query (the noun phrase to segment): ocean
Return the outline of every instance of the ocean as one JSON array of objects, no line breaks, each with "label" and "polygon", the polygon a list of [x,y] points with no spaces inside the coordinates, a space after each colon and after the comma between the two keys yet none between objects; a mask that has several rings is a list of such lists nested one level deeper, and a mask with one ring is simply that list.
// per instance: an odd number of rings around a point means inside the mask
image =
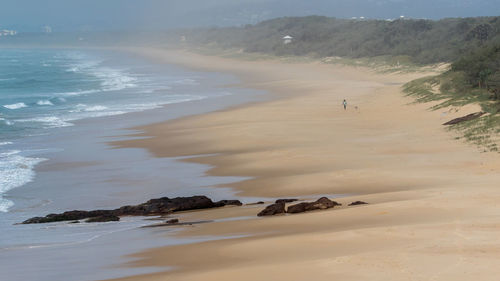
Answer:
[{"label": "ocean", "polygon": [[0,212],[7,212],[14,203],[1,195],[34,179],[34,174],[32,170],[35,165],[45,160],[44,158],[27,156],[28,152],[17,149],[15,144],[17,140],[36,135],[49,134],[51,129],[60,127],[73,126],[73,121],[87,118],[116,115],[156,108],[162,105],[206,98],[205,96],[189,94],[177,94],[178,90],[184,86],[196,85],[195,77],[170,75],[166,78],[156,76],[139,65],[123,67],[114,66],[120,58],[109,53],[104,56],[100,54],[73,50],[43,50],[7,49],[0,52]]},{"label": "ocean", "polygon": [[[238,83],[235,78],[225,74],[199,72],[153,61],[132,54],[104,50],[49,49],[0,49],[0,230],[0,272],[10,280],[57,280],[63,275],[67,281],[104,279],[138,273],[149,272],[154,269],[117,269],[118,265],[126,260],[122,256],[145,248],[189,242],[165,238],[165,230],[147,230],[139,227],[152,222],[139,218],[126,218],[119,222],[88,224],[75,224],[59,223],[36,225],[16,225],[27,218],[76,209],[104,209],[145,202],[151,198],[200,195],[206,195],[216,200],[238,197],[228,188],[207,188],[215,185],[231,183],[243,179],[228,177],[208,177],[205,173],[208,167],[167,158],[154,158],[145,149],[131,148],[115,149],[108,144],[112,141],[132,138],[137,131],[130,128],[190,115],[209,112],[244,102],[258,100],[259,93],[253,90],[223,86]],[[21,268],[19,264],[30,264],[30,268]],[[250,202],[258,198],[239,198]]]}]

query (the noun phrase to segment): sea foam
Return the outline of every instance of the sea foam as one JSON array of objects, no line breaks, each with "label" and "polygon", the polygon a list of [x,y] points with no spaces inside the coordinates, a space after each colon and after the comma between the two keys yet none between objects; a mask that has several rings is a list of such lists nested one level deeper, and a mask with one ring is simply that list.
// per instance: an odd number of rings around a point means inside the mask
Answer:
[{"label": "sea foam", "polygon": [[37,105],[44,106],[50,106],[55,105],[49,100],[39,100],[37,103]]},{"label": "sea foam", "polygon": [[67,70],[69,72],[88,74],[101,80],[100,84],[101,88],[63,93],[60,95],[73,96],[103,92],[123,90],[123,89],[137,87],[137,78],[131,76],[123,70],[112,68],[102,66],[103,61],[97,60],[92,60],[81,53],[71,53],[67,55],[79,62],[71,65]]},{"label": "sea foam", "polygon": [[103,111],[109,108],[105,106],[95,105],[97,106],[91,106],[84,109],[85,111],[90,112],[99,111]]},{"label": "sea foam", "polygon": [[40,117],[25,119],[16,120],[16,122],[20,122],[24,123],[29,122],[38,122],[43,123],[45,124],[47,128],[51,128],[64,127],[73,126],[73,124],[68,122],[67,121],[55,116],[47,116],[45,117]]},{"label": "sea foam", "polygon": [[88,112],[103,111],[108,109],[108,107],[100,105],[89,106],[85,104],[77,104],[75,110],[71,110],[70,112]]},{"label": "sea foam", "polygon": [[8,210],[14,203],[4,197],[5,192],[25,184],[33,180],[35,173],[33,170],[34,166],[39,163],[46,160],[42,158],[35,158],[25,157],[21,155],[19,150],[12,150],[8,151],[0,152],[0,212],[7,212]]},{"label": "sea foam", "polygon": [[21,102],[22,103],[18,103],[6,105],[2,106],[5,107],[5,108],[13,110],[27,107],[27,105],[26,104]]}]

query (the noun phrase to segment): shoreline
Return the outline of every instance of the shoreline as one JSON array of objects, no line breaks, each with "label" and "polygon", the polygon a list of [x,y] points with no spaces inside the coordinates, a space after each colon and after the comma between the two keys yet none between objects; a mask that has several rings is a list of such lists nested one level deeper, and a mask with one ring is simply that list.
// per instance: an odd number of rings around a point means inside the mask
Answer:
[{"label": "shoreline", "polygon": [[[499,180],[499,161],[491,154],[478,152],[476,148],[453,139],[453,134],[444,130],[440,124],[443,118],[452,119],[454,114],[443,116],[438,112],[429,112],[425,104],[411,104],[412,99],[402,95],[400,85],[423,74],[374,74],[365,69],[316,64],[288,64],[271,61],[249,62],[185,53],[146,48],[134,51],[161,61],[198,69],[234,73],[240,78],[244,87],[268,91],[276,98],[263,102],[247,104],[223,110],[140,127],[143,133],[136,135],[150,138],[112,143],[120,147],[146,148],[157,157],[205,155],[191,158],[187,161],[210,165],[209,175],[251,177],[239,183],[221,186],[234,188],[243,196],[281,197],[312,196],[320,194],[357,194],[337,200],[343,204],[359,199],[371,203],[366,206],[250,220],[225,220],[183,229],[176,236],[188,237],[247,235],[242,237],[155,249],[133,255],[138,260],[125,265],[131,267],[168,265],[175,268],[168,272],[135,276],[116,280],[228,280],[236,276],[240,280],[253,280],[271,275],[278,280],[302,280],[315,276],[322,280],[341,278],[345,280],[401,280],[407,278],[419,280],[465,280],[473,277],[492,281],[495,270],[483,270],[495,261],[487,258],[494,254],[496,231],[500,224],[494,217],[499,212],[491,204],[500,194],[494,187]],[[181,215],[183,219],[197,220],[232,216],[236,218],[254,216],[262,207],[251,206],[240,209],[218,210]],[[341,101],[347,95],[348,111],[341,110]],[[466,269],[465,273],[454,269]]]},{"label": "shoreline", "polygon": [[[129,274],[152,272],[159,269],[143,269],[122,272],[111,267],[128,260],[123,255],[185,240],[162,238],[156,231],[141,229],[121,231],[126,228],[149,223],[137,218],[125,218],[121,224],[71,225],[64,224],[22,226],[14,224],[34,216],[77,209],[105,209],[138,203],[154,198],[166,196],[173,197],[201,193],[215,199],[231,197],[233,191],[209,189],[205,187],[217,183],[227,183],[240,178],[213,178],[203,177],[207,166],[180,162],[175,159],[158,159],[151,157],[147,151],[142,149],[130,149],[114,150],[106,143],[110,141],[128,139],[127,134],[135,133],[126,128],[194,114],[199,114],[259,99],[259,93],[234,87],[227,91],[223,85],[236,82],[235,78],[226,74],[197,72],[155,63],[141,57],[126,53],[115,55],[123,58],[118,65],[105,65],[109,67],[119,66],[131,67],[132,71],[139,67],[148,78],[157,77],[164,79],[193,78],[194,84],[172,88],[176,93],[207,94],[207,98],[193,101],[167,105],[160,108],[111,116],[80,119],[72,122],[75,126],[51,129],[50,134],[27,138],[15,143],[18,147],[32,149],[49,160],[35,167],[36,179],[23,186],[10,190],[7,197],[16,202],[10,213],[1,214],[5,228],[2,246],[11,250],[0,253],[3,258],[12,257],[9,262],[4,263],[4,272],[14,280],[34,279],[36,275],[37,280],[52,279],[59,274],[73,275],[72,280],[107,278]],[[74,266],[60,269],[55,265],[62,260],[80,261]],[[21,271],[14,265],[21,260],[30,263],[30,269]],[[133,238],[134,242],[124,248],[118,244]],[[96,253],[98,257],[86,262],[90,256],[88,251]],[[65,252],[63,258],[55,254],[58,250]],[[107,50],[102,53],[102,58],[107,58]]]},{"label": "shoreline", "polygon": [[[111,142],[118,148],[140,148],[148,150],[157,157],[186,157],[185,162],[204,164],[212,167],[207,174],[213,176],[234,176],[255,178],[263,175],[263,170],[258,173],[246,168],[241,171],[235,168],[225,169],[218,167],[225,165],[226,155],[230,158],[232,154],[264,152],[279,149],[280,143],[273,143],[270,149],[265,145],[255,144],[250,141],[228,148],[221,145],[213,147],[202,147],[201,142],[212,142],[220,136],[213,134],[191,146],[189,142],[177,141],[176,132],[170,134],[168,131],[178,130],[181,134],[189,130],[186,134],[201,136],[213,127],[216,131],[219,127],[209,124],[214,121],[227,127],[218,130],[237,127],[224,120],[226,113],[238,112],[241,124],[260,121],[246,120],[244,114],[252,111],[247,108],[271,108],[268,112],[272,111],[274,106],[286,106],[281,103],[296,103],[305,100],[305,93],[313,93],[313,100],[319,95],[325,96],[331,83],[334,97],[339,90],[333,88],[343,83],[341,91],[347,88],[345,92],[349,92],[350,83],[362,90],[356,90],[360,92],[367,88],[369,92],[363,92],[354,96],[355,104],[351,104],[347,114],[359,114],[363,121],[373,121],[365,119],[372,118],[383,131],[394,125],[403,126],[401,120],[397,125],[390,115],[394,106],[405,106],[409,110],[404,117],[411,119],[414,113],[426,113],[427,121],[437,121],[428,124],[430,128],[419,128],[422,133],[440,134],[436,139],[440,141],[449,142],[441,138],[448,138],[454,149],[463,148],[469,153],[477,154],[478,148],[453,140],[453,132],[445,132],[440,120],[446,120],[465,115],[465,112],[474,111],[475,107],[467,107],[460,111],[443,116],[440,112],[428,112],[428,104],[412,104],[413,99],[400,92],[400,85],[429,73],[379,74],[367,68],[331,65],[316,62],[308,63],[284,63],[277,61],[264,61],[250,62],[203,55],[177,50],[164,50],[156,48],[126,49],[146,57],[154,58],[165,63],[178,65],[192,70],[221,72],[236,75],[242,82],[234,86],[265,91],[270,97],[265,100],[241,104],[213,112],[130,128],[138,133],[129,136],[149,139]],[[332,119],[332,124],[328,124],[329,113],[332,117],[341,112],[342,97],[336,97],[336,100],[328,100],[326,105],[321,105],[321,117],[310,122],[327,122],[320,125],[341,125],[338,120]],[[277,198],[287,194],[268,192],[259,192],[254,189],[246,195],[246,190],[258,184],[250,179],[237,184],[236,189],[244,196],[256,196]],[[329,194],[351,194],[353,189],[342,190],[338,193],[332,193],[330,189],[319,188],[318,192],[310,193],[305,192],[290,193],[289,196],[305,196]],[[283,112],[278,112],[273,127],[290,120],[279,116]],[[305,77],[306,83],[292,83],[300,79],[304,72],[321,77]],[[382,107],[387,103],[387,111],[383,117],[375,116]],[[289,73],[281,73],[276,76],[277,69],[288,67],[292,69]],[[305,111],[304,115],[314,113],[315,108],[292,108]],[[408,129],[403,132],[390,132],[397,137],[410,133]],[[300,122],[302,117],[297,114],[285,112]],[[332,79],[325,87],[325,80],[340,74],[340,78]],[[404,154],[406,151],[392,151],[388,149],[387,153]],[[203,132],[194,132],[202,126],[209,127]],[[359,194],[374,192],[360,189]],[[486,153],[482,155],[492,160],[491,154]],[[283,79],[289,75],[295,75],[294,79]],[[383,100],[382,94],[386,94],[390,99]],[[292,129],[298,129],[304,124],[298,124]],[[258,132],[259,127],[252,127],[253,132]],[[355,139],[359,144],[366,139]],[[409,149],[409,153],[421,152]],[[293,73],[298,69],[302,69],[300,73]],[[368,144],[375,140],[367,139]],[[350,115],[346,118],[351,118],[357,115]],[[260,73],[261,66],[265,70]],[[344,168],[338,165],[334,168]],[[208,117],[211,121],[204,121]],[[251,117],[247,119],[259,119]],[[391,187],[388,191],[394,191]]]}]

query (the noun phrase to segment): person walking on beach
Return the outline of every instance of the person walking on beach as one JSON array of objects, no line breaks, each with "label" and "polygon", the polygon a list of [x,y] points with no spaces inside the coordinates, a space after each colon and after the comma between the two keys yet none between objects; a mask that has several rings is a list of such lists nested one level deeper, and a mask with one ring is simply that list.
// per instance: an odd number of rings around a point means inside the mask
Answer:
[{"label": "person walking on beach", "polygon": [[343,105],[345,111],[346,110],[347,102],[345,98],[343,101]]}]

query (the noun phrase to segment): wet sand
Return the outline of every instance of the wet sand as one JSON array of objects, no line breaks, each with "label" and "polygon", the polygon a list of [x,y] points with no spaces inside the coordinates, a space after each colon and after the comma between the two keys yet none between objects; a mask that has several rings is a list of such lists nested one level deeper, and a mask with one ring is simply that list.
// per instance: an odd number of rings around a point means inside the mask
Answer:
[{"label": "wet sand", "polygon": [[[339,208],[302,214],[250,219],[262,209],[262,205],[226,208],[201,212],[179,214],[181,220],[211,220],[230,217],[247,219],[218,221],[185,228],[176,234],[185,237],[221,236],[228,239],[160,248],[134,255],[138,260],[125,266],[172,266],[172,271],[119,279],[126,280],[265,280],[271,276],[273,280],[330,280],[334,278],[351,280],[495,280],[498,273],[500,217],[499,200],[500,162],[496,153],[480,153],[480,149],[455,139],[456,134],[446,131],[441,124],[451,119],[471,113],[475,108],[466,108],[457,112],[426,110],[430,105],[416,104],[400,91],[404,83],[430,73],[378,74],[368,69],[313,63],[286,63],[278,61],[245,61],[155,49],[132,50],[157,60],[202,70],[233,73],[241,79],[243,87],[267,91],[272,96],[270,100],[138,128],[149,138],[113,143],[119,147],[146,148],[157,157],[197,156],[186,160],[213,166],[207,173],[218,176],[241,176],[251,178],[229,186],[243,196],[316,198],[321,194],[342,195],[337,201],[345,205]],[[364,200],[370,205],[347,207],[348,202]],[[341,106],[344,97],[348,103],[347,111]]]}]

